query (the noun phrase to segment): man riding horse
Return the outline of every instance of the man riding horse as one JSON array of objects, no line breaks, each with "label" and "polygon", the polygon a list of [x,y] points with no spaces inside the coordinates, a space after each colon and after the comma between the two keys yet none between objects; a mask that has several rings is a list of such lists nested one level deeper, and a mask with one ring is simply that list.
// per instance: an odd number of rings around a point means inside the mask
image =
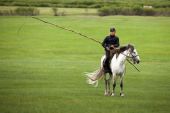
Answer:
[{"label": "man riding horse", "polygon": [[[138,55],[137,51],[132,44],[128,44],[125,46],[123,46],[119,47],[119,38],[116,36],[115,35],[116,31],[115,28],[110,28],[110,35],[105,38],[102,44],[102,45],[105,49],[106,54],[101,57],[101,64],[98,70],[95,71],[90,73],[87,73],[87,83],[95,86],[96,88],[98,85],[98,80],[100,80],[100,78],[104,77],[105,83],[105,88],[104,95],[109,96],[115,96],[115,90],[117,77],[121,78],[120,79],[120,88],[121,86],[120,96],[124,96],[123,85],[123,83],[125,72],[126,67],[125,62],[126,60],[136,68],[139,71],[136,67],[132,64],[136,64],[137,62],[137,65],[140,61],[139,55]],[[111,92],[110,85],[111,83],[113,87],[113,89]],[[133,61],[133,63],[130,62],[129,60]],[[105,73],[110,73],[108,74]],[[111,75],[109,76],[106,75]]]},{"label": "man riding horse", "polygon": [[111,57],[114,55],[111,55],[111,51],[117,49],[115,48],[119,47],[120,43],[119,45],[119,38],[114,34],[116,34],[116,30],[113,26],[113,28],[110,28],[110,35],[105,37],[104,42],[103,40],[102,45],[105,49],[105,52],[106,58],[103,63],[103,65],[105,73],[109,72],[110,73],[111,72],[110,67],[110,63]]}]

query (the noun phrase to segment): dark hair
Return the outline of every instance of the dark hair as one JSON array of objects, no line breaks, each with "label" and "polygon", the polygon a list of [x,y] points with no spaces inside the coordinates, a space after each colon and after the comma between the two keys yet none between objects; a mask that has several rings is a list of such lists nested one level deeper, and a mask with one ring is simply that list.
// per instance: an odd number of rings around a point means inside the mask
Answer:
[{"label": "dark hair", "polygon": [[110,32],[115,32],[116,30],[113,26],[111,29],[110,27]]}]

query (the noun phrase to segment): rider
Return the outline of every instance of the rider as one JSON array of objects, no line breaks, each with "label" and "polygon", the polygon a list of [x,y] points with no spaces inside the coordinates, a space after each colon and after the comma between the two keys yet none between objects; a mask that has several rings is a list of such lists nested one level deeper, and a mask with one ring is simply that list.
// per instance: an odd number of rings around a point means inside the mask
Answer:
[{"label": "rider", "polygon": [[110,70],[110,65],[109,67],[110,63],[110,50],[112,50],[118,47],[119,47],[119,38],[114,34],[116,34],[116,30],[113,26],[111,29],[110,27],[110,35],[105,37],[104,42],[103,40],[102,45],[105,49],[106,58],[103,64],[103,65],[105,72],[109,72]]}]

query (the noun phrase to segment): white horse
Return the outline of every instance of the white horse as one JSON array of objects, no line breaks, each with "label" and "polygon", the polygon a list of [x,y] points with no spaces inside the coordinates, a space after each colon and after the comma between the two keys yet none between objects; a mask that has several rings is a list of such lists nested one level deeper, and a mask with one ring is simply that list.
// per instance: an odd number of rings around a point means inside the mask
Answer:
[{"label": "white horse", "polygon": [[[98,80],[104,76],[105,82],[105,90],[104,95],[110,96],[108,95],[114,96],[115,94],[116,81],[119,76],[120,78],[120,88],[121,86],[120,96],[124,96],[123,87],[123,80],[125,73],[125,62],[127,58],[128,58],[133,61],[134,65],[135,64],[140,62],[140,59],[136,49],[135,49],[133,45],[129,44],[127,46],[123,46],[119,48],[120,52],[119,53],[114,55],[111,60],[110,66],[111,70],[111,72],[110,74],[106,74],[104,71],[103,66],[103,60],[104,62],[106,55],[102,56],[101,61],[101,67],[97,70],[94,72],[85,74],[87,75],[87,83],[93,85],[97,87],[98,83]],[[110,83],[112,80],[113,90],[114,91],[110,92]]]}]

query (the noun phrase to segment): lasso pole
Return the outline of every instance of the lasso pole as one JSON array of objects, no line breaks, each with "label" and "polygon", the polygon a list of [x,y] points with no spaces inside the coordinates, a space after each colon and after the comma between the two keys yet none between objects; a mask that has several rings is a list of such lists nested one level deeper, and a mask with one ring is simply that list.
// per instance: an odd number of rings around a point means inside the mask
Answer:
[{"label": "lasso pole", "polygon": [[[98,43],[101,44],[103,44],[101,42],[97,40],[87,36],[79,32],[74,31],[74,30],[63,27],[52,23],[46,21],[36,17],[31,17],[33,18],[40,21],[45,23],[48,24],[52,25],[61,29],[62,29],[72,32],[76,34],[81,35],[81,36],[93,41]],[[134,68],[140,72],[140,70],[128,60],[127,60]]]},{"label": "lasso pole", "polygon": [[48,24],[52,25],[61,29],[62,29],[72,32],[76,34],[81,35],[81,36],[93,41],[98,43],[101,44],[103,44],[101,42],[97,40],[87,36],[79,32],[77,32],[71,29],[66,28],[62,26],[57,25],[46,21],[36,17],[31,17],[33,18],[40,21],[45,23]]}]

